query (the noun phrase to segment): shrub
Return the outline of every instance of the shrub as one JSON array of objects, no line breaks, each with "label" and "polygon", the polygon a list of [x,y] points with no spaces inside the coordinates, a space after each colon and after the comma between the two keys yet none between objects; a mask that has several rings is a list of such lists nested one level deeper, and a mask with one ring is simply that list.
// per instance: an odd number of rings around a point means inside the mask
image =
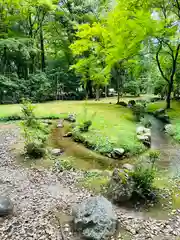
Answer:
[{"label": "shrub", "polygon": [[124,93],[128,93],[134,96],[139,96],[140,92],[139,85],[137,81],[131,81],[127,82],[125,85],[124,83],[124,87],[123,91]]},{"label": "shrub", "polygon": [[134,105],[132,108],[133,113],[135,117],[136,121],[140,121],[140,119],[144,116],[145,112],[145,106],[143,104],[137,103],[139,104]]},{"label": "shrub", "polygon": [[91,114],[89,114],[86,107],[85,107],[82,114],[80,116],[78,120],[78,126],[80,131],[82,132],[86,132],[88,131],[90,126],[91,126],[96,115],[96,112],[95,112]]},{"label": "shrub", "polygon": [[131,100],[128,102],[128,106],[132,107],[136,105],[136,101],[135,100]]},{"label": "shrub", "polygon": [[34,110],[34,106],[28,101],[23,99],[22,112],[24,120],[21,125],[23,130],[23,134],[25,141],[25,153],[31,157],[37,158],[42,157],[45,155],[45,145],[49,131],[49,130],[46,125],[41,122],[35,118]]},{"label": "shrub", "polygon": [[80,125],[79,130],[82,132],[88,132],[89,128],[92,124],[92,122],[93,121],[89,120],[84,122]]},{"label": "shrub", "polygon": [[153,184],[155,177],[155,169],[151,167],[144,167],[141,165],[136,166],[136,167],[134,172],[132,172],[132,176],[135,184],[134,190],[134,194],[133,194],[135,198],[148,199],[150,199],[152,196],[154,188],[153,189]]},{"label": "shrub", "polygon": [[27,143],[25,147],[26,151],[26,152],[28,155],[29,156],[36,158],[40,158],[44,156],[45,154],[45,149],[43,147],[42,143],[40,143],[33,141],[35,142]]},{"label": "shrub", "polygon": [[154,168],[155,163],[158,161],[160,154],[161,153],[157,150],[150,150],[149,153],[149,159],[151,164],[151,168]]}]

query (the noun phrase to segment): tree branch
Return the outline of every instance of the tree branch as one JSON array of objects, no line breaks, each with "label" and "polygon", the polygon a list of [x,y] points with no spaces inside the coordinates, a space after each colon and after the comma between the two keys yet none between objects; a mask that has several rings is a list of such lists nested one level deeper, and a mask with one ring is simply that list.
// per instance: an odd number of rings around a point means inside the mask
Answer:
[{"label": "tree branch", "polygon": [[178,0],[175,0],[176,5],[178,12],[178,14],[177,14],[180,19],[180,4]]},{"label": "tree branch", "polygon": [[173,79],[175,72],[176,72],[177,60],[179,53],[180,48],[180,44],[178,44],[176,51],[175,57],[173,62],[173,66],[171,75],[171,79]]},{"label": "tree branch", "polygon": [[162,48],[162,42],[161,42],[158,50],[156,54],[156,59],[158,66],[160,72],[163,78],[169,83],[169,81],[167,77],[165,75],[162,69],[159,58],[159,54]]},{"label": "tree branch", "polygon": [[166,44],[171,52],[172,53],[168,52],[171,56],[174,62],[174,52],[172,48],[168,42],[164,41],[161,41],[165,44]]}]

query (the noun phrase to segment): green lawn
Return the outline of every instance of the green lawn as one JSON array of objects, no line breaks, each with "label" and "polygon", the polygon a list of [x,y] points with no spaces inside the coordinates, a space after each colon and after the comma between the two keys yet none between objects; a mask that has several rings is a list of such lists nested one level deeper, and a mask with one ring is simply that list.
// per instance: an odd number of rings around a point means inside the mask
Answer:
[{"label": "green lawn", "polygon": [[[44,103],[36,104],[36,113],[37,117],[45,117],[51,115],[57,116],[61,116],[62,113],[73,112],[80,112],[86,103],[87,104],[98,105],[99,103],[103,105],[111,103],[114,104],[118,101],[116,97],[108,98],[101,99],[100,103],[93,100],[83,101],[55,101]],[[6,117],[14,115],[20,115],[21,113],[21,105],[19,104],[10,104],[8,105],[0,105],[0,118]],[[146,94],[146,96],[142,96],[137,98],[133,97],[124,97],[120,100],[127,102],[132,99],[141,99],[149,97],[151,97],[151,95],[147,96]]]},{"label": "green lawn", "polygon": [[[143,145],[137,141],[136,136],[136,123],[134,119],[130,109],[119,106],[115,104],[109,104],[109,102],[114,103],[116,102],[116,98],[109,98],[99,102],[93,101],[57,101],[39,104],[36,104],[36,108],[35,112],[37,117],[60,116],[65,113],[77,113],[77,121],[80,122],[85,119],[92,120],[93,124],[88,133],[84,134],[84,136],[89,142],[93,142],[97,147],[97,150],[107,148],[111,145],[118,147],[124,147],[128,151],[129,151],[133,154],[138,153],[144,150]],[[16,114],[20,115],[20,105],[0,105],[0,118],[5,117]],[[124,99],[127,101],[130,99]]]}]

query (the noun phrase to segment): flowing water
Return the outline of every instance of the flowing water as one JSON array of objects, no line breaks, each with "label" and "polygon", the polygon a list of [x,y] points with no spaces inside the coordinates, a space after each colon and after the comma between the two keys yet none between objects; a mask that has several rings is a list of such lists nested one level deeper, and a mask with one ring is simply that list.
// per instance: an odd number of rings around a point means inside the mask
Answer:
[{"label": "flowing water", "polygon": [[175,176],[180,175],[180,145],[177,143],[169,136],[164,132],[164,123],[153,116],[152,115],[148,115],[148,117],[151,122],[152,126],[151,130],[152,138],[151,147],[152,149],[156,149],[160,151],[160,161],[158,162],[160,169],[168,171],[171,175]]}]

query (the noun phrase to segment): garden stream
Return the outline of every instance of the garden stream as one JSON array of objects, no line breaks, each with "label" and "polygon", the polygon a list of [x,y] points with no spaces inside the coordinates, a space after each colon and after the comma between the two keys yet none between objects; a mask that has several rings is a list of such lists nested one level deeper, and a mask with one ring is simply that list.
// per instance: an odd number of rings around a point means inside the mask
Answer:
[{"label": "garden stream", "polygon": [[153,116],[152,115],[148,115],[148,119],[149,119],[152,125],[151,130],[151,147],[152,149],[156,149],[160,151],[160,159],[158,163],[159,167],[163,170],[164,170],[168,171],[171,176],[176,177],[180,174],[180,160],[179,162],[180,156],[180,146],[169,136],[164,132],[164,123],[157,119]]}]

